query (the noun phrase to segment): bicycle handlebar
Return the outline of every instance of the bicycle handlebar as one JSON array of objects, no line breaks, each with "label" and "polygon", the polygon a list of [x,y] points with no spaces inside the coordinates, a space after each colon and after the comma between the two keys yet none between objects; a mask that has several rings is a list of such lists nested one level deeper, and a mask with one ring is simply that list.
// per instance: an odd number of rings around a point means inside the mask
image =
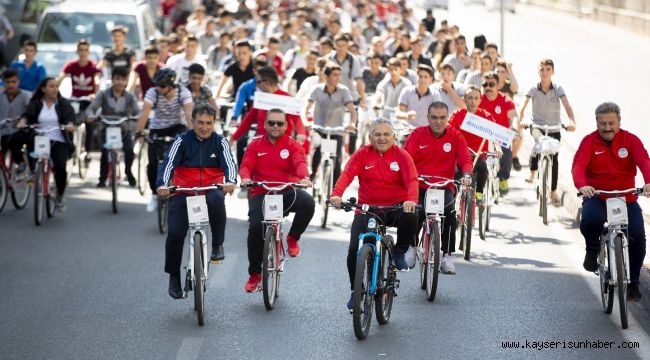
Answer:
[{"label": "bicycle handlebar", "polygon": [[97,117],[105,124],[110,126],[119,125],[127,121],[137,121],[139,117],[131,116],[124,116],[106,115],[102,115]]},{"label": "bicycle handlebar", "polygon": [[79,97],[70,97],[69,96],[68,101],[74,102],[78,102],[85,101],[92,102],[93,99],[89,96],[83,96]]},{"label": "bicycle handlebar", "polygon": [[[358,209],[365,213],[376,211],[390,211],[403,209],[403,205],[382,205],[382,206],[363,204],[358,204],[356,198],[352,197],[345,201],[341,202],[341,207],[344,211],[348,212],[354,209]],[[326,205],[333,206],[330,200],[326,200]],[[416,210],[421,209],[421,205],[416,205]]]},{"label": "bicycle handlebar", "polygon": [[[443,187],[450,184],[455,184],[455,185],[460,183],[460,181],[452,179],[444,178],[445,177],[436,176],[419,175],[418,180],[422,182],[426,185],[430,187]],[[435,179],[440,179],[440,181],[434,183],[429,181],[431,179]]]},{"label": "bicycle handlebar", "polygon": [[188,191],[195,192],[202,191],[215,190],[223,188],[226,184],[225,184],[216,183],[208,186],[198,187],[184,187],[172,186],[168,187],[170,193],[181,192],[190,192]]},{"label": "bicycle handlebar", "polygon": [[[241,187],[261,187],[268,191],[281,191],[289,187],[300,188],[307,188],[307,185],[302,184],[298,183],[292,183],[272,181],[257,181],[247,184],[242,184]],[[274,184],[279,186],[270,186]]]},{"label": "bicycle handlebar", "polygon": [[532,123],[534,124],[524,124],[521,126],[525,129],[531,128],[543,130],[549,131],[547,130],[558,130],[565,129],[568,127],[567,126],[563,124],[555,125],[540,125],[536,124]]},{"label": "bicycle handlebar", "polygon": [[[643,192],[643,188],[629,188],[631,189],[621,190],[609,190],[611,191],[603,190],[597,190],[595,191],[595,195],[603,194],[604,195],[620,195],[630,193],[635,193],[633,194],[638,195]],[[583,196],[583,194],[579,192],[577,194],[578,198],[579,197]]]},{"label": "bicycle handlebar", "polygon": [[313,130],[331,134],[338,134],[340,135],[346,133],[346,128],[342,126],[334,127],[323,126],[312,124],[311,126]]}]

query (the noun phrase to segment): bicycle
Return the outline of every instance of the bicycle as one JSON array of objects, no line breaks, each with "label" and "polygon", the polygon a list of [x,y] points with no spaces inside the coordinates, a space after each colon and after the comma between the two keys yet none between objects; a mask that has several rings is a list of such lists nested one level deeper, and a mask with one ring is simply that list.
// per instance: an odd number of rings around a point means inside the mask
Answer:
[{"label": "bicycle", "polygon": [[37,135],[34,138],[34,151],[29,155],[37,160],[33,177],[34,185],[34,217],[36,226],[40,226],[43,221],[43,213],[46,212],[48,218],[52,218],[55,213],[55,200],[53,197],[57,190],[53,174],[53,164],[50,158],[50,139],[48,134],[51,132],[64,130],[66,126],[59,126],[46,129],[42,129],[30,124],[29,128],[35,130]]},{"label": "bicycle", "polygon": [[[606,200],[607,221],[603,226],[603,230],[600,236],[600,249],[598,257],[598,272],[600,283],[601,300],[604,312],[610,315],[612,311],[614,298],[614,287],[617,291],[622,329],[627,329],[628,325],[627,290],[627,286],[630,282],[629,277],[629,262],[627,230],[628,225],[627,204],[625,197],[620,195],[631,193],[638,195],[643,192],[643,188],[631,188],[626,190],[616,190],[610,191],[596,190],[595,194],[612,195],[616,196]],[[583,196],[579,192],[577,196]]]},{"label": "bicycle", "polygon": [[[426,290],[427,300],[431,302],[435,301],[441,258],[441,229],[444,218],[445,196],[444,187],[450,184],[458,184],[458,181],[441,177],[420,175],[418,180],[429,187],[426,194],[425,201],[425,208],[426,218],[424,222],[417,247],[416,258],[420,266],[420,279],[421,289]],[[430,182],[431,179],[438,179],[438,182]]]},{"label": "bicycle", "polygon": [[318,180],[314,181],[315,185],[313,188],[313,196],[317,203],[322,206],[321,227],[325,228],[327,224],[329,206],[322,200],[327,197],[331,192],[334,185],[334,167],[336,164],[335,160],[337,155],[338,146],[336,140],[331,138],[332,135],[336,135],[341,136],[345,134],[345,127],[328,127],[316,125],[312,125],[312,130],[319,134],[325,134],[326,138],[321,138],[320,143],[321,159],[320,168],[317,174]]},{"label": "bicycle", "polygon": [[[155,155],[159,165],[162,163],[167,147],[174,141],[175,137],[169,136],[155,136],[148,135],[145,139],[144,143],[149,144],[158,142],[164,145],[157,147],[161,150]],[[168,200],[162,198],[158,200],[157,209],[157,217],[159,232],[164,235],[167,227],[169,208]],[[147,163],[149,160],[146,148],[141,146],[138,153],[138,179],[137,179],[139,191],[143,194],[145,190],[139,190],[146,187],[145,179],[147,179],[146,170],[147,164],[144,164],[143,156],[147,156]]]},{"label": "bicycle", "polygon": [[536,191],[539,202],[539,214],[542,218],[544,226],[548,224],[548,205],[551,188],[551,174],[550,167],[553,161],[552,156],[559,154],[560,145],[560,141],[549,136],[548,135],[549,130],[559,130],[567,128],[564,124],[556,125],[542,125],[532,124],[523,126],[526,128],[538,129],[545,132],[537,138],[533,150],[533,155],[538,154],[540,157],[539,167],[536,175],[535,182]]},{"label": "bicycle", "polygon": [[189,242],[188,258],[186,268],[186,274],[184,292],[184,299],[189,291],[194,291],[195,309],[199,326],[203,326],[205,322],[205,312],[204,297],[209,271],[209,264],[207,250],[207,239],[205,230],[209,225],[209,217],[205,195],[199,195],[199,192],[220,189],[222,188],[223,184],[214,184],[209,186],[185,188],[173,186],[169,187],[170,193],[187,192],[191,192],[195,195],[186,197],[189,228],[188,232]]},{"label": "bicycle", "polygon": [[478,204],[478,217],[479,223],[478,225],[479,235],[482,240],[485,240],[487,231],[489,231],[489,227],[492,209],[493,206],[498,204],[500,194],[499,185],[499,180],[497,175],[499,170],[499,159],[496,152],[482,152],[482,154],[487,156],[486,162],[488,171],[488,175],[483,194],[483,201]]},{"label": "bicycle", "polygon": [[268,192],[264,198],[263,210],[264,216],[262,223],[264,226],[264,238],[262,272],[262,290],[264,303],[267,310],[273,310],[275,301],[279,294],[280,275],[284,270],[285,264],[288,259],[287,252],[283,242],[282,223],[284,219],[283,195],[278,193],[288,188],[306,188],[304,184],[267,181],[256,181],[241,187],[261,187]]},{"label": "bicycle", "polygon": [[457,214],[457,228],[460,233],[460,237],[459,250],[463,251],[465,261],[469,261],[470,257],[472,228],[474,223],[474,215],[476,204],[474,184],[476,183],[474,175],[473,177],[473,185],[469,186],[460,185],[458,193],[462,195],[456,197],[455,209]]},{"label": "bicycle", "polygon": [[[86,137],[87,135],[86,123],[82,119],[82,115],[80,112],[81,105],[86,103],[86,106],[91,103],[92,99],[87,96],[82,97],[70,97],[69,100],[75,112],[77,128],[73,136],[73,142],[75,149],[71,159],[71,165],[77,168],[80,179],[84,180],[90,163],[89,150],[85,148]],[[71,176],[72,171],[68,171],[68,176]]]},{"label": "bicycle", "polygon": [[385,212],[398,211],[402,209],[402,205],[386,206],[357,205],[356,198],[351,198],[346,202],[341,202],[341,208],[347,212],[356,209],[362,213],[370,216],[367,222],[367,231],[359,235],[359,240],[362,245],[357,253],[357,261],[353,289],[353,328],[356,337],[361,340],[365,339],[368,334],[372,317],[373,303],[374,303],[377,322],[381,325],[387,324],[390,318],[395,291],[399,286],[393,253],[394,240],[392,236],[386,234],[386,227],[381,221],[376,212]]},{"label": "bicycle", "polygon": [[123,154],[121,151],[123,146],[122,139],[123,124],[128,120],[137,121],[138,117],[114,116],[102,115],[99,118],[104,125],[105,135],[105,142],[103,146],[108,152],[108,178],[110,183],[112,195],[112,213],[118,213],[118,197],[117,193],[121,176],[120,164]]},{"label": "bicycle", "polygon": [[[12,154],[6,154],[0,144],[0,212],[3,210],[9,193],[11,193],[12,203],[17,210],[25,207],[28,201],[30,193],[30,186],[29,181],[30,175],[27,164],[27,159],[24,160],[25,171],[19,172],[18,167],[14,162]],[[9,118],[0,120],[0,135],[1,137],[4,129],[13,125],[14,119]]]}]

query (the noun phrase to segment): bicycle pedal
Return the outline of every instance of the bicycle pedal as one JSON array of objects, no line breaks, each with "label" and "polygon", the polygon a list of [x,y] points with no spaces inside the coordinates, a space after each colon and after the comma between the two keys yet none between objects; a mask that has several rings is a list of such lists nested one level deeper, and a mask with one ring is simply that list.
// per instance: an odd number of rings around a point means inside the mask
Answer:
[{"label": "bicycle pedal", "polygon": [[213,264],[220,264],[224,261],[222,260],[210,260],[210,263]]}]

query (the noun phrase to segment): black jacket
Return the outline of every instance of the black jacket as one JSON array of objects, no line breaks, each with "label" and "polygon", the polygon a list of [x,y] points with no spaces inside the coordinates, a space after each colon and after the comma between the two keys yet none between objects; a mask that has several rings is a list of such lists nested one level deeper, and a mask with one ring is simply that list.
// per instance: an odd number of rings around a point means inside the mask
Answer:
[{"label": "black jacket", "polygon": [[[56,105],[55,103],[55,109],[60,125],[74,124],[75,120],[75,112],[69,101],[59,95]],[[38,123],[38,118],[43,106],[43,100],[32,99],[29,103],[23,115],[22,116],[27,119],[27,124],[33,125]],[[72,141],[70,134],[64,131],[64,137],[70,145]]]}]

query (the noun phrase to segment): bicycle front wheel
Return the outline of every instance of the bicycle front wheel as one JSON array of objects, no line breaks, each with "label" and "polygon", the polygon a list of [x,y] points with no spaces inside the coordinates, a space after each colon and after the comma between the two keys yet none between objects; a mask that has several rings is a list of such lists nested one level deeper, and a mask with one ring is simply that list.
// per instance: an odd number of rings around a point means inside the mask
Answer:
[{"label": "bicycle front wheel", "polygon": [[546,225],[548,224],[548,211],[549,189],[550,186],[549,181],[549,162],[547,158],[543,158],[542,163],[542,178],[540,202],[540,216],[542,216],[543,224]]},{"label": "bicycle front wheel", "polygon": [[54,217],[55,213],[56,204],[55,203],[55,197],[57,193],[56,182],[55,184],[54,174],[50,166],[50,170],[45,174],[48,182],[44,185],[48,187],[48,192],[45,198],[46,208],[46,213],[48,218]]},{"label": "bicycle front wheel", "polygon": [[137,172],[137,185],[140,195],[144,196],[147,186],[147,177],[146,170],[148,161],[147,160],[147,150],[145,144],[140,144],[139,148],[137,160],[138,167]]},{"label": "bicycle front wheel", "polygon": [[379,270],[377,281],[377,293],[375,297],[375,311],[377,322],[381,325],[387,324],[390,318],[394,296],[395,270],[392,268],[389,250],[384,246],[381,251]]},{"label": "bicycle front wheel", "polygon": [[601,295],[601,300],[604,312],[607,314],[611,314],[613,306],[614,294],[613,296],[614,287],[609,284],[611,277],[610,267],[611,265],[609,262],[608,246],[606,242],[601,242],[601,248],[599,254],[599,270],[598,268],[599,275]]},{"label": "bicycle front wheel", "polygon": [[16,165],[11,168],[12,174],[11,178],[12,180],[11,195],[13,204],[16,209],[21,209],[25,207],[29,199],[30,191],[30,186],[28,180],[28,171],[23,172],[22,174],[18,174]]},{"label": "bicycle front wheel", "polygon": [[[331,165],[326,163],[323,167],[323,181],[321,189],[321,197],[325,198],[331,193],[331,189],[332,185],[331,181],[332,179],[331,174],[332,170]],[[324,228],[327,226],[327,223],[329,207],[326,201],[321,201],[322,209],[321,223],[321,227]]]},{"label": "bicycle front wheel", "polygon": [[433,221],[431,226],[432,226],[428,241],[428,253],[426,256],[427,260],[426,273],[426,292],[428,301],[434,302],[437,291],[438,278],[440,266],[441,240],[439,224],[437,221]]},{"label": "bicycle front wheel", "polygon": [[39,161],[36,165],[34,176],[34,219],[37,226],[41,225],[43,221],[43,215],[45,211],[45,203],[44,199],[45,195],[43,176],[43,170],[42,165]]},{"label": "bicycle front wheel", "polygon": [[623,240],[622,235],[618,234],[614,240],[615,259],[616,259],[617,282],[618,298],[622,329],[628,329],[628,319],[627,296],[627,285],[628,275],[626,272],[625,259],[623,253],[623,245],[622,247]]},{"label": "bicycle front wheel", "polygon": [[85,126],[79,126],[78,129],[79,129],[77,139],[75,146],[76,156],[76,163],[78,170],[80,179],[84,180],[85,179],[88,167],[88,162],[86,159],[89,155],[87,151],[81,150],[85,145],[86,136],[86,131]]},{"label": "bicycle front wheel", "polygon": [[266,230],[264,241],[262,272],[262,286],[264,303],[267,310],[271,310],[274,308],[275,300],[277,296],[277,290],[279,274],[279,261],[276,235],[274,227],[269,226]]},{"label": "bicycle front wheel", "polygon": [[362,340],[366,338],[368,334],[372,318],[373,294],[370,293],[370,288],[372,281],[373,274],[374,252],[370,246],[363,246],[361,251],[358,256],[357,260],[354,283],[353,327],[355,335],[358,339]]},{"label": "bicycle front wheel", "polygon": [[4,170],[0,169],[0,212],[3,210],[6,203],[8,192],[8,182],[7,175]]},{"label": "bicycle front wheel", "polygon": [[464,253],[464,259],[469,261],[470,257],[471,243],[471,237],[473,218],[473,201],[472,197],[474,196],[473,192],[469,191],[465,193],[465,197],[464,206],[465,206],[463,223],[462,227],[464,235],[463,241],[462,241],[464,245],[463,249]]},{"label": "bicycle front wheel", "polygon": [[110,160],[109,158],[110,164],[111,177],[110,177],[112,196],[112,211],[114,214],[118,212],[118,193],[117,195],[118,187],[117,164],[117,154],[113,151],[109,152]]},{"label": "bicycle front wheel", "polygon": [[422,290],[426,290],[427,264],[429,243],[428,240],[428,231],[426,226],[428,218],[423,225],[421,232],[420,239],[417,246],[416,258],[420,265],[420,287]]},{"label": "bicycle front wheel", "polygon": [[204,323],[204,296],[205,286],[204,263],[202,241],[203,240],[200,232],[196,232],[194,235],[194,262],[193,266],[194,284],[194,292],[195,308],[197,313],[198,325],[203,327]]}]

